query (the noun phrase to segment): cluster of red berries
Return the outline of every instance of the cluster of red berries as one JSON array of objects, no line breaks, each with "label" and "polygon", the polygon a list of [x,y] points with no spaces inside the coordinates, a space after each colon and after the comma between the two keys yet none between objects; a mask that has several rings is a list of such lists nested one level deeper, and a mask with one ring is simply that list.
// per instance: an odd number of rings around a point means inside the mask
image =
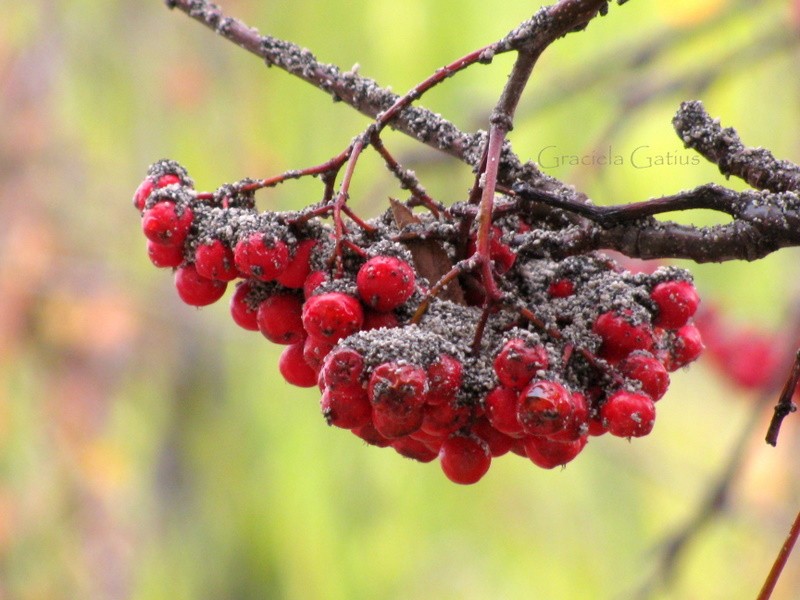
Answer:
[{"label": "cluster of red berries", "polygon": [[[465,272],[455,281],[463,293],[456,297],[428,296],[433,285],[407,239],[436,245],[437,254],[454,262],[476,251],[474,236],[464,244],[461,226],[470,213],[455,206],[445,215],[420,214],[410,229],[399,226],[390,212],[368,222],[369,227],[349,228],[331,227],[314,212],[257,213],[251,194],[231,185],[213,194],[196,194],[185,170],[173,161],[156,162],[134,196],[153,265],[174,268],[177,293],[188,304],[201,307],[222,298],[230,281],[240,280],[230,299],[231,317],[241,328],[260,332],[272,342],[286,346],[278,365],[285,380],[297,386],[321,388],[321,410],[328,424],[348,430],[372,445],[394,448],[399,454],[425,463],[438,458],[445,474],[454,482],[468,484],[482,479],[493,459],[511,451],[546,469],[569,463],[585,447],[588,437],[607,433],[626,438],[645,436],[654,428],[655,405],[669,386],[669,373],[695,360],[704,346],[692,319],[700,301],[687,273],[677,268],[662,268],[651,274],[630,274],[604,255],[588,254],[557,261],[534,254],[535,238],[547,225],[515,215],[496,219],[489,249],[502,300],[487,304],[482,272]],[[425,241],[433,231],[436,242]]]}]

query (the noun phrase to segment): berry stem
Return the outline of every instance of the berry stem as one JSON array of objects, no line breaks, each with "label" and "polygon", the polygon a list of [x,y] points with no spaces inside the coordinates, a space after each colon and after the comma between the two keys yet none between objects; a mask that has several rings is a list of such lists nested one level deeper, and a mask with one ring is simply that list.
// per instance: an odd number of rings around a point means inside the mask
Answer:
[{"label": "berry stem", "polygon": [[342,243],[347,230],[341,214],[349,197],[349,189],[358,159],[364,148],[364,139],[361,135],[353,144],[350,151],[345,170],[339,190],[333,204],[332,215],[335,231],[335,241],[334,254],[331,259],[335,261],[336,269],[336,278],[342,278],[344,271],[343,255],[342,251],[343,245]]},{"label": "berry stem", "polygon": [[501,298],[501,293],[495,281],[491,266],[490,248],[492,219],[495,189],[498,171],[499,159],[507,129],[494,124],[491,129],[487,147],[486,168],[482,175],[483,190],[479,206],[477,221],[478,226],[475,255],[480,268],[487,297],[491,301]]},{"label": "berry stem", "polygon": [[492,307],[487,294],[487,300],[485,303],[479,319],[477,323],[472,343],[471,352],[473,356],[478,356],[481,351],[481,345],[485,329],[492,311]]},{"label": "berry stem", "polygon": [[[601,361],[596,355],[584,347],[569,345],[569,352],[565,347],[564,361],[566,367],[566,363],[576,352],[585,359],[590,366],[603,373],[611,377],[613,384],[623,384],[623,379],[615,369],[609,369],[605,361]],[[528,321],[554,339],[558,340],[562,340],[564,336],[558,329],[550,327],[530,310],[523,307],[518,307],[517,309],[521,316]]]},{"label": "berry stem", "polygon": [[490,252],[491,232],[493,217],[494,198],[496,191],[500,161],[507,133],[513,128],[514,113],[540,53],[539,49],[532,51],[520,51],[490,120],[491,124],[485,155],[485,168],[478,178],[482,187],[482,191],[477,219],[478,225],[476,248],[487,298],[490,302],[498,300],[502,295],[493,276]]},{"label": "berry stem", "polygon": [[[556,40],[572,31],[580,31],[606,7],[609,0],[561,0],[555,4],[541,9],[532,17],[516,27],[500,40],[480,48],[439,69],[404,96],[400,97],[353,70],[346,72],[334,65],[321,62],[309,51],[291,42],[262,34],[238,19],[226,16],[218,6],[206,0],[164,0],[167,7],[181,11],[240,47],[261,58],[270,66],[275,66],[305,81],[381,124],[380,129],[391,121],[393,127],[418,141],[454,157],[474,167],[479,164],[485,134],[463,132],[452,123],[429,110],[409,105],[424,93],[453,75],[476,63],[489,64],[497,54],[535,48],[539,53]],[[524,165],[515,155],[508,153],[504,158],[511,172],[537,178],[542,174],[533,165]]]},{"label": "berry stem", "polygon": [[398,116],[400,112],[432,88],[464,69],[478,62],[490,63],[495,53],[499,42],[478,49],[437,70],[427,78],[415,86],[405,94],[397,99],[391,107],[377,115],[376,122],[377,127],[375,133],[380,133],[384,127]]},{"label": "berry stem", "polygon": [[437,281],[420,303],[418,307],[410,321],[413,324],[418,324],[426,312],[433,298],[439,295],[446,286],[458,276],[474,269],[478,263],[474,256],[459,262],[449,271]]},{"label": "berry stem", "polygon": [[341,209],[345,214],[363,230],[368,233],[373,233],[377,231],[376,227],[369,224],[362,219],[348,206],[344,204]]},{"label": "berry stem", "polygon": [[384,160],[388,169],[400,182],[402,187],[409,190],[418,204],[424,206],[438,219],[443,213],[445,216],[449,215],[447,208],[431,198],[412,171],[405,170],[402,166],[393,156],[385,146],[379,135],[377,133],[372,136],[370,143]]},{"label": "berry stem", "polygon": [[323,163],[302,169],[290,170],[272,177],[255,180],[245,180],[232,184],[222,186],[214,192],[204,192],[196,194],[196,199],[200,201],[214,201],[222,194],[237,194],[250,193],[260,189],[274,187],[287,181],[308,176],[317,176],[334,178],[350,155],[351,148],[348,147],[345,151]]},{"label": "berry stem", "polygon": [[353,242],[349,240],[343,240],[342,245],[362,258],[368,258],[368,253]]},{"label": "berry stem", "polygon": [[717,211],[736,217],[743,208],[740,195],[717,184],[707,184],[689,192],[683,192],[673,195],[656,198],[645,201],[611,206],[600,206],[578,201],[574,199],[564,199],[524,184],[517,184],[511,189],[517,196],[527,201],[539,202],[555,208],[559,208],[585,217],[601,226],[606,228],[660,214],[678,211],[704,209]]}]

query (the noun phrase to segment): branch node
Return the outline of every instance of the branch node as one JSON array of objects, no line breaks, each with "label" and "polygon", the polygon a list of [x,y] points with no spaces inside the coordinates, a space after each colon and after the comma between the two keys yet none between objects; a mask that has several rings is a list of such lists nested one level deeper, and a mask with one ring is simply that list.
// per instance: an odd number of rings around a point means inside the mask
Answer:
[{"label": "branch node", "polygon": [[795,357],[791,372],[785,384],[778,402],[774,409],[774,413],[769,426],[765,440],[771,446],[776,446],[778,437],[783,420],[790,414],[796,411],[798,406],[792,400],[799,381],[800,383],[800,350],[798,350]]}]

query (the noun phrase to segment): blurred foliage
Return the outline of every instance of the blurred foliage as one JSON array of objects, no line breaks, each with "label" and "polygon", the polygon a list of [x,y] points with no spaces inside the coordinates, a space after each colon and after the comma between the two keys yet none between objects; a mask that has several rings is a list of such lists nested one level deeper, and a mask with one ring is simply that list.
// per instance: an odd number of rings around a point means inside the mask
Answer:
[{"label": "blurred foliage", "polygon": [[[179,305],[168,274],[151,268],[129,199],[150,161],[171,157],[186,165],[202,190],[247,176],[265,176],[323,161],[340,151],[367,122],[365,118],[259,61],[157,1],[31,0],[5,5],[0,23],[0,207],[0,599],[93,599],[627,598],[654,568],[660,540],[690,516],[726,457],[756,400],[716,377],[703,363],[674,377],[654,434],[631,444],[599,437],[569,469],[547,473],[514,456],[498,460],[481,484],[463,489],[448,482],[435,463],[422,466],[323,425],[315,392],[283,385],[276,366],[279,349],[231,325],[224,303],[198,311]],[[624,165],[552,168],[548,172],[580,186],[599,202],[633,201],[723,178],[708,164],[635,168],[629,156],[644,145],[652,156],[686,155],[669,122],[680,100],[697,96],[750,144],[769,146],[778,156],[800,161],[797,21],[790,19],[790,1],[661,0],[631,2],[553,46],[537,68],[512,137],[517,152],[534,159],[549,145],[566,155],[619,154]],[[447,62],[502,35],[538,8],[525,0],[407,0],[403,3],[225,0],[222,7],[262,30],[309,47],[323,60],[351,67],[401,92]],[[653,598],[752,598],[763,581],[800,501],[798,418],[789,417],[777,450],[762,444],[766,414],[748,446],[745,468],[729,506],[681,558],[673,585]],[[706,265],[695,269],[701,292],[739,322],[779,329],[797,300],[797,250],[788,250],[754,264]],[[422,102],[468,129],[482,128],[510,66],[510,57],[499,57],[494,65],[474,67],[431,92]],[[464,198],[470,170],[392,133],[386,142],[442,202]],[[353,183],[353,205],[365,213],[382,211],[386,196],[400,193],[378,161],[364,160]],[[319,198],[318,182],[303,180],[262,194],[262,208],[297,208]],[[800,588],[800,555],[794,555],[775,596],[793,599]],[[716,215],[692,214],[694,222],[712,222]]]}]

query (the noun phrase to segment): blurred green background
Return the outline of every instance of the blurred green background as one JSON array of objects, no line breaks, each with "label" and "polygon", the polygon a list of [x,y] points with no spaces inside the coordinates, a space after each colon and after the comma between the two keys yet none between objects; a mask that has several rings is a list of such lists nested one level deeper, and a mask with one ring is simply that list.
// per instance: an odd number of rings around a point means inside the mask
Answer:
[{"label": "blurred green background", "polygon": [[[662,540],[691,516],[722,468],[758,397],[727,384],[705,361],[675,375],[652,436],[632,442],[599,437],[565,470],[543,471],[515,455],[498,459],[478,486],[459,487],[446,480],[436,463],[419,465],[323,424],[315,391],[285,386],[275,366],[280,349],[231,324],[225,302],[197,311],[178,302],[169,273],[151,268],[130,197],[152,161],[168,156],[186,165],[201,190],[248,176],[262,177],[321,162],[341,151],[368,120],[260,61],[156,0],[32,0],[4,5],[0,22],[0,544],[0,599],[530,599],[631,599],[657,566]],[[632,201],[722,179],[712,165],[634,167],[629,155],[644,145],[649,156],[688,156],[669,122],[681,99],[701,98],[713,115],[738,128],[747,144],[769,146],[779,157],[800,160],[800,90],[797,10],[789,0],[635,0],[557,44],[542,58],[520,110],[512,141],[520,155],[536,160],[547,147],[567,155],[621,155],[622,166],[548,167],[548,172],[579,186],[599,203]],[[261,30],[311,48],[320,59],[359,71],[400,92],[444,64],[503,35],[540,5],[523,0],[289,1],[223,0],[223,9]],[[761,442],[769,415],[762,410],[726,508],[681,555],[670,588],[653,587],[652,598],[701,599],[753,598],[760,587],[800,503],[800,417],[788,418],[777,450]],[[735,326],[784,333],[798,297],[798,250],[786,250],[758,263],[702,266],[695,270],[700,291]],[[463,73],[429,94],[422,103],[470,130],[482,128],[511,64],[508,56]],[[463,199],[470,182],[469,169],[391,133],[386,143],[444,203]],[[397,187],[376,159],[367,155],[353,182],[353,205],[364,214],[377,214]],[[318,182],[302,180],[259,195],[262,209],[297,208],[320,198]],[[795,599],[800,585],[800,555],[793,556],[774,597]],[[712,224],[717,215],[695,214],[679,218]]]}]

